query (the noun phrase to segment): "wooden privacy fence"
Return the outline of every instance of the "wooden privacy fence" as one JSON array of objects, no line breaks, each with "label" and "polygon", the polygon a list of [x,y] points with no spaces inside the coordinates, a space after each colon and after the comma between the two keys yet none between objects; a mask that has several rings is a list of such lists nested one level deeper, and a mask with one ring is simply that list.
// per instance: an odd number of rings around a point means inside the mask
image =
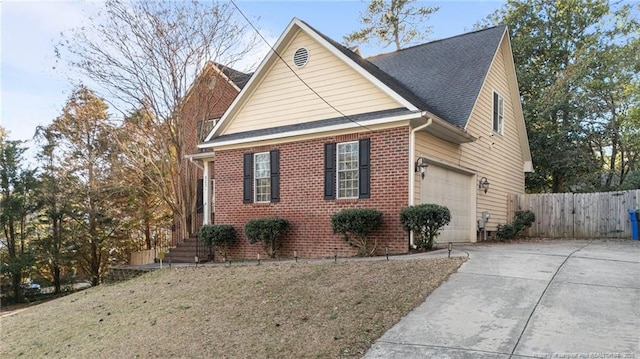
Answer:
[{"label": "wooden privacy fence", "polygon": [[129,265],[143,265],[147,264],[154,263],[156,256],[156,252],[155,248],[150,250],[144,250],[136,252],[132,252],[130,258]]},{"label": "wooden privacy fence", "polygon": [[536,221],[526,234],[528,237],[545,238],[631,238],[631,227],[628,210],[633,209],[640,209],[640,190],[592,193],[525,194],[508,196],[508,218],[513,218],[515,210],[532,210],[536,216]]}]

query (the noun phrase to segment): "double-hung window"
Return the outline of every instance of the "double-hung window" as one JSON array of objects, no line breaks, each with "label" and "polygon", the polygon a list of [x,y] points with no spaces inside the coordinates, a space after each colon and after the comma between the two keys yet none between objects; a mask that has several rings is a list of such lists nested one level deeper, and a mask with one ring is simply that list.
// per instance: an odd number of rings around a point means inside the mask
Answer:
[{"label": "double-hung window", "polygon": [[337,143],[337,198],[358,198],[359,182],[359,142],[355,142]]},{"label": "double-hung window", "polygon": [[279,202],[280,198],[279,193],[279,150],[273,150],[269,152],[253,153],[248,153],[244,154],[243,174],[243,203],[260,203]]},{"label": "double-hung window", "polygon": [[271,183],[270,168],[270,156],[268,151],[263,153],[258,153],[254,154],[254,167],[255,195],[254,202],[258,203],[261,202],[269,202],[271,197],[270,192]]},{"label": "double-hung window", "polygon": [[338,143],[329,143],[325,144],[325,163],[324,198],[328,200],[337,198],[342,199],[370,198],[370,139],[363,139],[358,141]]},{"label": "double-hung window", "polygon": [[502,134],[504,125],[504,101],[502,96],[496,92],[493,92],[493,131],[498,132],[496,133]]}]

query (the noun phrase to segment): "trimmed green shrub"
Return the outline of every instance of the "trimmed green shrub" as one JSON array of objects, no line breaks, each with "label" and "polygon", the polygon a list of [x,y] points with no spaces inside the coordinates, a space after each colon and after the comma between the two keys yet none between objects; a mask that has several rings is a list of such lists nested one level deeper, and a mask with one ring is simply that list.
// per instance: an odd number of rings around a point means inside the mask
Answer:
[{"label": "trimmed green shrub", "polygon": [[236,229],[231,225],[218,224],[214,225],[205,225],[201,227],[198,234],[198,238],[204,243],[208,245],[212,245],[215,247],[220,247],[223,251],[224,258],[227,259],[227,254],[228,246],[233,245],[237,238],[237,234]]},{"label": "trimmed green shrub", "polygon": [[251,220],[245,224],[244,231],[245,235],[251,243],[263,242],[264,248],[270,258],[276,258],[276,251],[282,247],[281,238],[290,225],[288,221],[281,218],[273,217],[271,218],[264,218]]},{"label": "trimmed green shrub", "polygon": [[515,211],[514,218],[511,224],[498,225],[497,229],[496,236],[499,240],[506,240],[513,239],[521,235],[521,232],[525,229],[530,227],[535,221],[535,214],[529,210],[524,211]]},{"label": "trimmed green shrub", "polygon": [[383,213],[375,209],[365,208],[352,208],[343,210],[334,214],[331,218],[333,231],[334,234],[342,234],[345,242],[358,249],[358,256],[365,256],[372,255],[375,251],[378,241],[374,238],[372,243],[367,237],[381,227],[383,220]]},{"label": "trimmed green shrub", "polygon": [[418,248],[427,250],[432,249],[435,238],[439,235],[442,228],[446,225],[450,223],[451,219],[450,211],[447,207],[435,204],[421,204],[402,208],[400,215],[400,220],[403,226],[406,231],[413,231],[415,237],[417,237],[417,244]]}]

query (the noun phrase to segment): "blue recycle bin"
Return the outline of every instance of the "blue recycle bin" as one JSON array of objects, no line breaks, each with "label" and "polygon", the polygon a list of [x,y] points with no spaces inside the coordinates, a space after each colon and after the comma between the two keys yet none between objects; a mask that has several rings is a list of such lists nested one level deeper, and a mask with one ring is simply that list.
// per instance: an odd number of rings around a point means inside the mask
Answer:
[{"label": "blue recycle bin", "polygon": [[629,216],[631,224],[632,236],[633,240],[639,240],[638,225],[638,214],[640,214],[640,210],[629,210]]}]

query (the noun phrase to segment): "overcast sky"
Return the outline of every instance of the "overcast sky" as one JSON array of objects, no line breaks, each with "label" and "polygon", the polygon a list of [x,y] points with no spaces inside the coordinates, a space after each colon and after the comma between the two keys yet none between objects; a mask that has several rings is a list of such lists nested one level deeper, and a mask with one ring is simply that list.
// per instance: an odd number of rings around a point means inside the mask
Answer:
[{"label": "overcast sky", "polygon": [[[54,45],[60,38],[60,33],[87,23],[89,16],[93,14],[103,5],[99,2],[73,1],[10,1],[2,0],[0,4],[1,24],[1,111],[0,124],[9,131],[11,139],[28,140],[33,136],[36,126],[48,124],[59,115],[72,90],[70,78],[78,77],[63,64],[57,63],[54,54]],[[328,36],[340,42],[345,34],[359,29],[359,13],[365,9],[365,3],[358,1],[239,1],[238,6],[251,18],[259,18],[256,24],[267,39],[274,41],[279,37],[293,17],[298,17]],[[474,24],[501,6],[503,1],[456,1],[420,2],[421,5],[439,6],[441,10],[433,15],[429,24],[434,28],[429,40],[454,36],[471,30]],[[389,52],[393,48],[381,49],[374,46],[361,47],[364,56],[368,56],[383,52]],[[259,63],[266,54],[268,47],[264,46],[255,57],[246,63]]]}]

